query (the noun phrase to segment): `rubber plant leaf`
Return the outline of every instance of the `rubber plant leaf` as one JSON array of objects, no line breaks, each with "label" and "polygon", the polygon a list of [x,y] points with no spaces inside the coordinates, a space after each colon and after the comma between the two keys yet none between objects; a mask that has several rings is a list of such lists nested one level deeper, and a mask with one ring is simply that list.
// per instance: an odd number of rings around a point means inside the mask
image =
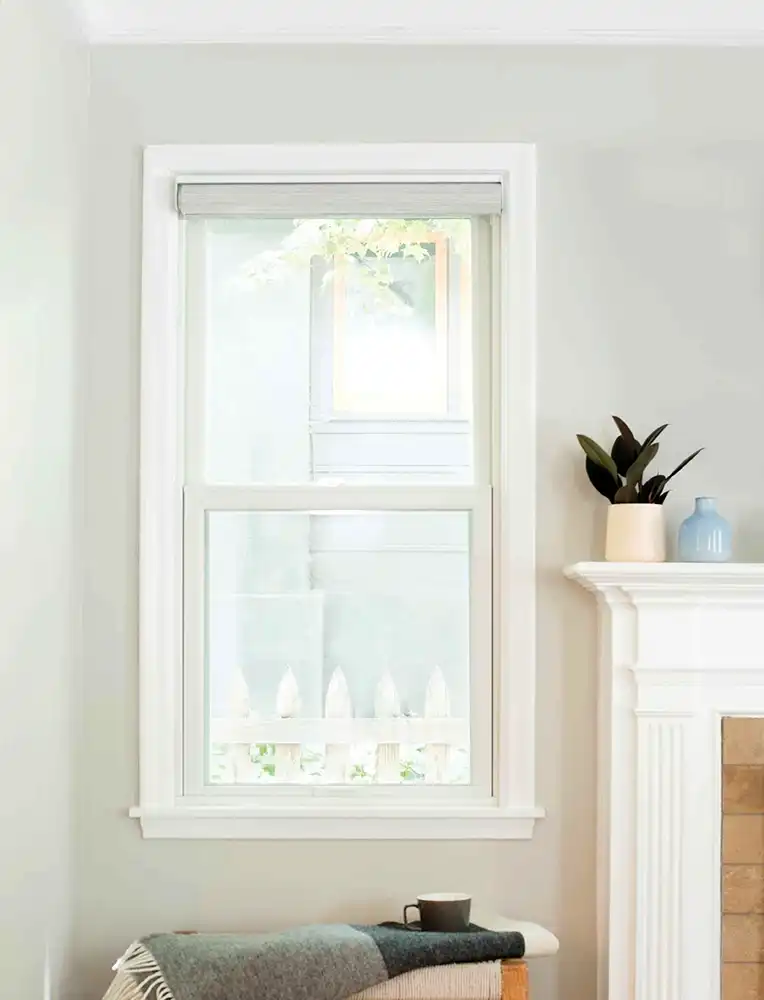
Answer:
[{"label": "rubber plant leaf", "polygon": [[655,457],[659,449],[659,445],[656,442],[642,449],[637,458],[628,471],[626,476],[627,484],[631,485],[635,485],[639,483],[646,468]]},{"label": "rubber plant leaf", "polygon": [[641,489],[640,496],[642,502],[651,503],[656,502],[656,498],[662,491],[666,481],[663,475],[657,474],[644,482]]},{"label": "rubber plant leaf", "polygon": [[589,437],[582,434],[578,434],[577,439],[588,458],[608,471],[616,484],[620,485],[617,468],[613,460],[602,447]]},{"label": "rubber plant leaf", "polygon": [[622,486],[616,491],[614,503],[618,504],[625,503],[634,503],[638,502],[638,495],[636,485],[632,484],[627,484]]},{"label": "rubber plant leaf", "polygon": [[618,435],[615,440],[611,451],[611,455],[616,465],[618,472],[621,476],[625,476],[628,470],[638,456],[638,451],[633,448],[622,435]]},{"label": "rubber plant leaf", "polygon": [[668,424],[663,424],[650,433],[645,440],[642,447],[644,448],[653,443],[663,432],[668,426]]},{"label": "rubber plant leaf", "polygon": [[701,448],[694,452],[679,464],[666,478],[665,482],[667,483],[683,469],[705,449]]},{"label": "rubber plant leaf", "polygon": [[625,442],[632,450],[635,458],[639,454],[641,447],[627,423],[620,417],[613,415],[612,418]]},{"label": "rubber plant leaf", "polygon": [[599,493],[604,496],[612,503],[618,486],[608,471],[587,457],[586,460],[586,471],[590,482]]}]

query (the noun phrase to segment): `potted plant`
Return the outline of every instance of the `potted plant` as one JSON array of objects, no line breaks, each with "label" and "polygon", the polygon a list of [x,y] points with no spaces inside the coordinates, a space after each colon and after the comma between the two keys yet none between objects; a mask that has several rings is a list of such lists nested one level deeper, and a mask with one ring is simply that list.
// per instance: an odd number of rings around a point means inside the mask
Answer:
[{"label": "potted plant", "polygon": [[586,469],[589,480],[597,491],[609,500],[605,553],[606,560],[629,562],[660,562],[665,560],[665,530],[662,505],[669,493],[667,487],[670,481],[704,449],[699,449],[686,458],[668,475],[655,474],[645,479],[647,468],[659,452],[658,438],[669,425],[665,424],[653,430],[640,444],[626,422],[614,415],[614,421],[619,432],[609,453],[590,437],[579,433],[577,439],[586,456]]}]

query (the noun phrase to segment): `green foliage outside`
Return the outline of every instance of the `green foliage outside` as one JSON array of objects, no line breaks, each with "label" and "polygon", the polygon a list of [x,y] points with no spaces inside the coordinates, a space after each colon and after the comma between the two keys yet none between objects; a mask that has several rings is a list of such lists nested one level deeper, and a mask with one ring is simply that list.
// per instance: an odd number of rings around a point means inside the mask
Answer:
[{"label": "green foliage outside", "polygon": [[469,219],[310,219],[295,221],[294,230],[283,240],[280,249],[261,253],[251,262],[249,274],[257,281],[266,282],[277,280],[300,268],[307,268],[316,260],[326,262],[324,282],[330,282],[334,274],[334,266],[339,259],[354,265],[354,274],[371,293],[376,306],[407,312],[412,306],[401,283],[397,281],[390,265],[393,258],[409,258],[419,263],[429,260],[433,252],[433,237],[439,235],[447,238],[453,251],[465,260],[469,257],[471,227]]},{"label": "green foliage outside", "polygon": [[[250,759],[254,767],[254,780],[275,780],[276,750],[275,744],[253,744],[250,748]],[[424,746],[410,747],[408,755],[400,760],[400,778],[403,783],[415,783],[424,781]],[[323,748],[303,746],[301,750],[300,768],[306,779],[320,779],[324,764]],[[210,779],[213,784],[225,783],[230,780],[228,772],[228,744],[216,744],[212,746]],[[374,776],[373,751],[351,761],[348,770],[348,780],[352,783],[366,784],[373,781]],[[466,766],[466,752],[457,750],[456,754]],[[466,773],[454,776],[454,781],[466,780]]]}]

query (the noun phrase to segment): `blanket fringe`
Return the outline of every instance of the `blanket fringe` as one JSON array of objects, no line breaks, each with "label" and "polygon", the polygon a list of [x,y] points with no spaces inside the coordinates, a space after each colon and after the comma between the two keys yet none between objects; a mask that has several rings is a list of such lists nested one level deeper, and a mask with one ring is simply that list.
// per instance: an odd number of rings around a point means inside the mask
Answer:
[{"label": "blanket fringe", "polygon": [[175,1000],[174,995],[165,980],[161,969],[151,952],[141,942],[135,941],[113,967],[117,974],[103,1000]]}]

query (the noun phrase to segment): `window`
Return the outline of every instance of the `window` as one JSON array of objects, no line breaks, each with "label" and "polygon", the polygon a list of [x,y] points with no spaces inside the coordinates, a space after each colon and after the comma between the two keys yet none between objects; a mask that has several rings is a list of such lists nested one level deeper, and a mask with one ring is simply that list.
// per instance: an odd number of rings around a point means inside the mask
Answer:
[{"label": "window", "polygon": [[517,147],[368,147],[156,148],[147,152],[145,175],[142,419],[141,630],[141,804],[133,810],[148,836],[271,837],[525,837],[540,814],[533,797],[533,151]]}]

